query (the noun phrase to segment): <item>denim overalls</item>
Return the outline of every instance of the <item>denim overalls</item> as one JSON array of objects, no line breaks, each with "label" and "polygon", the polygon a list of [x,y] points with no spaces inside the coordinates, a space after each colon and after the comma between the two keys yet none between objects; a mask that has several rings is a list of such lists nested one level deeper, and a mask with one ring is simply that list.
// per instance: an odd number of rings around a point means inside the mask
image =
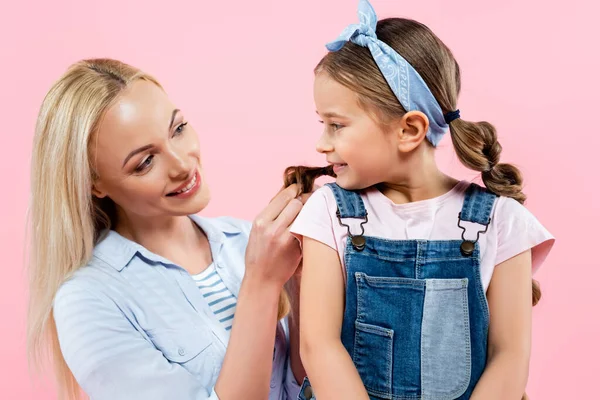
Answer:
[{"label": "denim overalls", "polygon": [[[457,230],[462,229],[462,240],[391,240],[375,237],[364,237],[361,232],[349,232],[345,254],[347,285],[341,341],[351,356],[371,399],[410,400],[438,400],[469,399],[486,365],[489,311],[480,275],[480,263],[479,236],[487,231],[496,196],[473,183],[467,190],[462,210],[457,219]],[[337,215],[339,223],[345,226],[344,218],[363,219],[361,226],[369,222],[365,207],[359,193],[345,190],[334,184],[328,184],[333,191],[338,207]],[[309,381],[305,379],[299,396],[300,400],[315,399]],[[467,230],[462,221],[477,223]]]}]

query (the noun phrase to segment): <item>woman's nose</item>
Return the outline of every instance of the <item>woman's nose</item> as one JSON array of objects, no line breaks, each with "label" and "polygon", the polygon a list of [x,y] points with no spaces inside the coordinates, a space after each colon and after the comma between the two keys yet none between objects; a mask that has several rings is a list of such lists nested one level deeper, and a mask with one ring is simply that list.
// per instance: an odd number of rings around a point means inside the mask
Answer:
[{"label": "woman's nose", "polygon": [[169,173],[170,178],[176,180],[183,180],[187,179],[191,171],[191,164],[189,161],[185,161],[189,158],[184,156],[187,154],[180,154],[175,151],[171,151],[169,155],[169,160],[170,164]]}]

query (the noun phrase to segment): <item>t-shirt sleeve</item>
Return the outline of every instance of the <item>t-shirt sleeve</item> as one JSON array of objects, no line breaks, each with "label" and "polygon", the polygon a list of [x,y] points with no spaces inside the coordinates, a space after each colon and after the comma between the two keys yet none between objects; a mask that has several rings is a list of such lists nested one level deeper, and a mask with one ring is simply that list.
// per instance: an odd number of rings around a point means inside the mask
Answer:
[{"label": "t-shirt sleeve", "polygon": [[328,190],[331,194],[331,189],[325,186],[320,188],[312,194],[304,206],[289,230],[301,241],[302,237],[307,237],[320,242],[336,250],[337,247],[332,222],[330,200],[327,195]]},{"label": "t-shirt sleeve", "polygon": [[497,222],[498,230],[498,245],[495,266],[525,251],[532,250],[532,264],[533,272],[536,272],[543,263],[553,246],[555,240],[551,233],[544,227],[530,211],[517,201],[511,198],[499,198],[495,213],[495,218]]}]

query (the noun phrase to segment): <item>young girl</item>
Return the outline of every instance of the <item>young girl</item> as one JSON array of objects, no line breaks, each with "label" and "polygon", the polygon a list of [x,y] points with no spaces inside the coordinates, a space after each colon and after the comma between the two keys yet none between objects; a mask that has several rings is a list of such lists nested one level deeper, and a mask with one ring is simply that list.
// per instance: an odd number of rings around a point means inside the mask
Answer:
[{"label": "young girl", "polygon": [[[361,0],[359,7],[360,23],[348,27],[337,40],[328,45],[329,52],[317,66],[314,90],[317,111],[325,127],[316,149],[326,156],[336,176],[336,183],[326,185],[312,196],[293,225],[292,232],[302,237],[304,253],[301,298],[301,356],[310,381],[304,383],[300,398],[339,399],[520,399],[526,387],[530,350],[532,296],[536,303],[540,294],[530,277],[547,255],[554,241],[550,233],[523,207],[522,178],[517,167],[499,162],[501,150],[494,127],[486,122],[472,123],[461,119],[457,106],[461,72],[451,52],[427,27],[415,21],[395,18],[378,21],[374,11],[366,0]],[[436,168],[433,151],[448,128],[458,157],[467,167],[481,172],[485,188],[449,177]]]}]

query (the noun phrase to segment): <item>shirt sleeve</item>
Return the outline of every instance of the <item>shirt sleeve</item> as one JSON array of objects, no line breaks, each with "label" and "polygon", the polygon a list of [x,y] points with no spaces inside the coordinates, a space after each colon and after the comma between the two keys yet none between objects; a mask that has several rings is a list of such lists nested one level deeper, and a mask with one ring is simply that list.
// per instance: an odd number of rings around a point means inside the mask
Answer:
[{"label": "shirt sleeve", "polygon": [[134,328],[119,308],[112,300],[100,293],[92,293],[90,289],[84,288],[72,281],[65,284],[60,288],[54,302],[53,311],[61,350],[68,366],[82,389],[94,400],[158,399],[205,400],[219,400],[213,388],[203,387],[197,379],[178,363],[172,363]]},{"label": "shirt sleeve", "polygon": [[285,365],[285,373],[283,376],[283,400],[297,400],[301,387],[297,382],[292,370],[291,364],[291,360],[289,354],[289,316],[287,316],[281,321],[285,334],[286,346],[288,349]]},{"label": "shirt sleeve", "polygon": [[530,211],[517,201],[511,198],[499,198],[495,217],[498,222],[497,251],[495,266],[525,251],[532,250],[532,264],[533,272],[536,272],[543,263],[553,247],[555,240],[551,234],[537,219]]},{"label": "shirt sleeve", "polygon": [[289,230],[301,241],[302,237],[308,237],[324,244],[336,250],[337,248],[330,209],[326,191],[332,191],[327,186],[323,186],[311,195]]},{"label": "shirt sleeve", "polygon": [[292,370],[289,357],[287,363],[287,368],[284,385],[285,391],[285,396],[286,394],[285,400],[297,400],[300,390],[300,386],[297,382]]}]

